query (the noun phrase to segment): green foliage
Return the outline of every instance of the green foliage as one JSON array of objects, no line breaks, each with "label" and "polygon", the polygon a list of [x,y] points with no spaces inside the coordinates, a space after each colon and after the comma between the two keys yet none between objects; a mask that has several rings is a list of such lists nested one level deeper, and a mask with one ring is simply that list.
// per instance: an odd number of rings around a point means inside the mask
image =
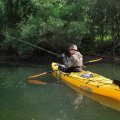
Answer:
[{"label": "green foliage", "polygon": [[119,32],[119,27],[120,11],[120,1],[116,0],[95,0],[95,1],[91,3],[88,13],[89,17],[92,21],[91,28],[92,26],[92,30],[91,32],[96,36],[98,36],[102,39],[100,40],[104,40],[104,36],[111,36],[114,41],[114,38],[118,36]]},{"label": "green foliage", "polygon": [[[50,49],[54,51],[60,52],[66,48],[71,44],[77,44],[80,49],[84,52],[97,52],[96,49],[102,52],[110,49],[106,49],[111,46],[112,43],[116,43],[110,48],[115,48],[117,53],[119,52],[119,45],[118,47],[120,35],[119,33],[120,29],[119,27],[120,15],[120,0],[0,0],[0,39],[1,37],[0,46],[0,50],[9,53],[10,49],[14,53],[20,55],[26,55],[30,53],[34,53],[34,48],[31,47],[22,43],[18,43],[17,39],[21,39],[39,46],[43,45],[42,46]],[[13,35],[16,39],[12,38]],[[4,38],[3,34],[6,36]]]}]

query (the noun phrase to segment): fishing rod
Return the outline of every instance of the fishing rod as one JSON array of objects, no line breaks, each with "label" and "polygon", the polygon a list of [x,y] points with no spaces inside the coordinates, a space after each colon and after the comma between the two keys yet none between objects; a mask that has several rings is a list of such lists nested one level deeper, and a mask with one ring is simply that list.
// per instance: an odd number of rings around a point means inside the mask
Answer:
[{"label": "fishing rod", "polygon": [[24,44],[29,45],[33,47],[41,50],[51,54],[57,57],[60,57],[60,55],[58,54],[43,48],[33,44],[29,42],[18,39],[14,37],[9,36],[11,37],[11,38],[23,43],[26,43]]},{"label": "fishing rod", "polygon": [[33,47],[41,50],[51,54],[56,56],[59,57],[60,55],[51,51],[47,50],[43,48],[30,43],[22,40],[17,40],[20,42],[24,43]]}]

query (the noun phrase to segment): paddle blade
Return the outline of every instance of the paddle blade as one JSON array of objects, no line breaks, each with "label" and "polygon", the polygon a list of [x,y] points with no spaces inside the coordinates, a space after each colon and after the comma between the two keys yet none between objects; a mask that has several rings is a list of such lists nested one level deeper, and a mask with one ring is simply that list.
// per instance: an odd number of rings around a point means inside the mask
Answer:
[{"label": "paddle blade", "polygon": [[37,84],[44,85],[48,83],[38,80],[28,80],[29,83],[33,84]]},{"label": "paddle blade", "polygon": [[102,60],[102,58],[98,59],[89,61],[90,62],[96,62]]},{"label": "paddle blade", "polygon": [[31,76],[27,77],[30,78],[34,78],[47,74],[47,72],[45,72],[43,73]]}]

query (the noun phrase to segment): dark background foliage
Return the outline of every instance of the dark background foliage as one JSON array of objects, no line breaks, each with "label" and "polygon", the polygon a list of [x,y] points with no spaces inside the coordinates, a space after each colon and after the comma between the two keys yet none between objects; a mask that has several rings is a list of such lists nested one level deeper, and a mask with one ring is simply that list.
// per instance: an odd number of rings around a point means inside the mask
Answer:
[{"label": "dark background foliage", "polygon": [[[22,43],[20,43],[16,40],[20,39],[45,48],[60,53],[66,49],[70,44],[77,44],[80,50],[83,54],[85,53],[89,54],[100,53],[115,55],[120,56],[120,0],[0,0],[0,53],[9,54],[15,54],[19,56],[23,55],[36,54],[36,49]],[[14,36],[17,39],[13,39]]]}]

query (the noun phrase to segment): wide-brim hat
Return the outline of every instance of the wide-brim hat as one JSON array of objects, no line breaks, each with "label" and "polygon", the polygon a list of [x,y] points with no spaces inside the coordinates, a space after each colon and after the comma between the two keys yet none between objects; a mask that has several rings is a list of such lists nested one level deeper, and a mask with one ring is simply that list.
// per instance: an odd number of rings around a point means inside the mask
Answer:
[{"label": "wide-brim hat", "polygon": [[68,50],[73,50],[78,51],[77,46],[78,45],[72,44],[69,48]]}]

